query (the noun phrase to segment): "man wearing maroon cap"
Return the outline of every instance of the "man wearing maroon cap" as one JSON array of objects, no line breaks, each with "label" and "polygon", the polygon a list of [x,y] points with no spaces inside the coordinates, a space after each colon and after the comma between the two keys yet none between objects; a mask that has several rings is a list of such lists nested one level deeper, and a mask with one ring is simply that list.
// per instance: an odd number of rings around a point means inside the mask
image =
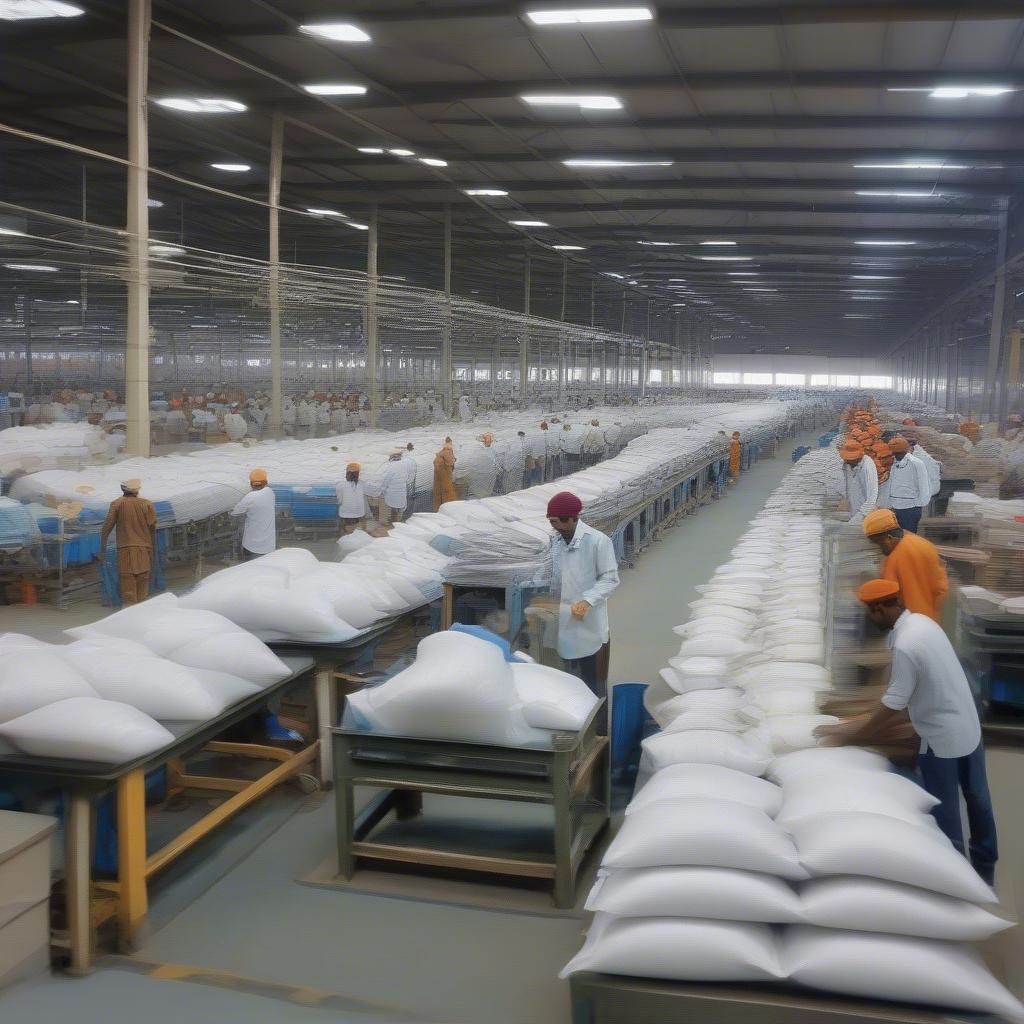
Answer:
[{"label": "man wearing maroon cap", "polygon": [[606,697],[610,644],[607,599],[619,585],[618,562],[610,538],[581,521],[582,502],[576,495],[566,491],[556,494],[548,503],[547,518],[555,533],[551,541],[552,570],[551,591],[560,598],[558,645],[558,654],[570,664],[571,670],[600,697]]}]

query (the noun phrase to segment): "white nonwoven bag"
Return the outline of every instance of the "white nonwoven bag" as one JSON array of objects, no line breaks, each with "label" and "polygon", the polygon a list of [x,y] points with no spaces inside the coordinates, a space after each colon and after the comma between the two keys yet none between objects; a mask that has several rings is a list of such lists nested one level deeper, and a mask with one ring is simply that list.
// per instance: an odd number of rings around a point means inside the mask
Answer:
[{"label": "white nonwoven bag", "polygon": [[97,693],[82,674],[58,654],[65,648],[54,645],[41,645],[36,648],[11,649],[0,655],[0,722],[8,721],[55,702],[77,697],[97,697]]},{"label": "white nonwoven bag", "polygon": [[642,741],[644,760],[652,771],[659,771],[673,764],[684,763],[710,764],[717,765],[756,776],[762,776],[771,762],[771,754],[763,748],[731,733],[695,730],[677,733],[658,733]]},{"label": "white nonwoven bag", "polygon": [[995,903],[997,899],[991,888],[982,881],[971,865],[938,829],[929,829],[882,815],[856,812],[836,812],[801,821],[792,827],[792,834],[802,862],[812,877],[844,874],[877,878],[916,886],[953,897],[978,903]]},{"label": "white nonwoven bag", "polygon": [[584,725],[599,699],[580,679],[565,672],[539,664],[511,664],[511,669],[515,689],[522,704],[524,716],[529,725],[542,729],[557,730],[579,730]]},{"label": "white nonwoven bag", "polygon": [[707,617],[692,619],[685,623],[673,627],[673,633],[682,638],[689,638],[704,634],[726,635],[742,640],[746,638],[750,631],[750,627],[736,620],[722,617]]},{"label": "white nonwoven bag", "polygon": [[668,767],[652,775],[645,785],[636,793],[626,809],[627,816],[644,807],[660,800],[688,797],[712,797],[757,808],[771,818],[775,817],[783,803],[783,790],[769,781],[717,765],[705,764],[676,764]]},{"label": "white nonwoven bag", "polygon": [[993,1014],[1012,1021],[1024,1021],[1024,1006],[992,976],[978,954],[967,947],[940,941],[892,935],[825,929],[808,926],[789,926],[781,940],[782,962],[786,974],[794,981],[816,989],[864,998],[902,1001]]},{"label": "white nonwoven bag", "polygon": [[577,972],[588,971],[681,981],[724,982],[761,981],[782,977],[773,930],[767,925],[734,922],[661,918],[619,918],[599,913],[591,925],[585,945],[561,972],[560,977],[565,978]]},{"label": "white nonwoven bag", "polygon": [[713,866],[760,872],[796,880],[807,878],[807,873],[800,864],[794,843],[764,812],[744,804],[718,799],[681,797],[671,800],[654,802],[628,816],[606,852],[602,862],[602,867],[614,869],[671,866]]},{"label": "white nonwoven bag", "polygon": [[171,660],[191,668],[208,669],[238,676],[260,686],[266,686],[286,678],[292,673],[289,667],[255,636],[241,631],[220,636],[211,636],[188,642],[165,655]]},{"label": "white nonwoven bag", "polygon": [[168,592],[122,609],[90,624],[65,630],[66,634],[76,639],[99,635],[119,637],[130,640],[138,640],[151,623],[178,604],[178,598]]},{"label": "white nonwoven bag", "polygon": [[358,529],[349,534],[342,536],[338,541],[336,545],[340,561],[348,555],[374,542],[374,538],[372,537],[362,529]]},{"label": "white nonwoven bag", "polygon": [[354,583],[335,573],[325,566],[300,577],[291,584],[290,591],[300,595],[311,593],[326,596],[330,601],[336,615],[357,630],[366,629],[383,618],[384,614],[371,605],[364,590]]},{"label": "white nonwoven bag", "polygon": [[76,697],[53,703],[0,725],[0,734],[22,752],[33,756],[117,764],[150,754],[172,743],[174,736],[161,725],[135,707],[94,697]]},{"label": "white nonwoven bag", "polygon": [[677,733],[691,731],[716,731],[739,734],[747,730],[748,724],[742,721],[736,712],[696,711],[688,711],[663,721],[661,715],[656,712],[653,716],[665,733]]},{"label": "white nonwoven bag", "polygon": [[598,877],[587,900],[586,910],[612,914],[619,917],[671,917],[775,923],[795,923],[803,921],[800,901],[790,884],[776,876],[714,867],[681,866],[614,871]]},{"label": "white nonwoven bag", "polygon": [[915,782],[895,772],[847,768],[830,772],[797,775],[787,781],[783,789],[785,801],[797,800],[816,813],[826,813],[830,810],[855,809],[841,806],[851,799],[859,800],[876,796],[898,802],[908,810],[929,812],[941,802]]},{"label": "white nonwoven bag", "polygon": [[768,777],[780,784],[785,785],[803,776],[821,775],[846,770],[888,771],[891,763],[881,755],[858,747],[819,747],[812,749],[794,752],[777,757],[768,770]]},{"label": "white nonwoven bag", "polygon": [[800,884],[799,897],[804,922],[818,926],[846,930],[888,933],[951,941],[981,941],[1015,925],[972,903],[907,885],[863,877],[815,878]]},{"label": "white nonwoven bag", "polygon": [[751,703],[758,713],[755,717],[759,720],[764,717],[770,717],[778,715],[812,715],[818,712],[818,691],[811,687],[794,685],[790,687],[755,689],[750,696]]},{"label": "white nonwoven bag", "polygon": [[0,634],[0,658],[12,652],[30,649],[46,649],[51,646],[43,641],[23,634],[9,632]]},{"label": "white nonwoven bag", "polygon": [[660,672],[663,679],[679,694],[700,689],[717,689],[731,685],[728,676],[728,663],[725,659],[714,657],[672,657],[669,663],[671,667]]},{"label": "white nonwoven bag", "polygon": [[189,670],[195,677],[222,707],[226,708],[265,689],[265,685],[254,683],[230,673],[202,668],[190,668]]},{"label": "white nonwoven bag", "polygon": [[840,720],[835,716],[813,714],[809,715],[779,715],[767,717],[757,730],[774,754],[779,755],[815,747],[819,743],[814,731],[820,727],[837,724]]}]

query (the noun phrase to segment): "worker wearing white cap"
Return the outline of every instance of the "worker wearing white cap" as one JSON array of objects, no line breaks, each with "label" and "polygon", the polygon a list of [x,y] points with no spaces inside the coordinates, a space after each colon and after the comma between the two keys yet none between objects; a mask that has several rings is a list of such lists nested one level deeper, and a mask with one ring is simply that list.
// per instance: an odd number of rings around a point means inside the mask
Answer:
[{"label": "worker wearing white cap", "polygon": [[387,527],[392,523],[401,521],[407,505],[407,476],[403,461],[403,450],[397,450],[391,454],[384,468],[381,480],[382,495],[381,510],[381,522]]},{"label": "worker wearing white cap", "polygon": [[499,469],[495,451],[493,447],[494,438],[492,433],[486,432],[478,437],[479,444],[471,445],[461,450],[455,469],[455,479],[459,486],[462,496],[477,499],[493,496]]},{"label": "worker wearing white cap", "polygon": [[139,496],[141,481],[132,477],[121,482],[122,496],[111,503],[101,534],[100,560],[105,559],[108,536],[115,531],[120,595],[123,605],[133,605],[149,597],[149,586],[155,547],[155,536],[157,521],[155,506],[149,501]]},{"label": "worker wearing white cap", "polygon": [[244,496],[232,510],[231,516],[245,516],[242,540],[242,560],[248,560],[271,552],[276,549],[276,499],[273,491],[268,485],[268,475],[265,469],[258,468],[250,471],[250,492]]}]

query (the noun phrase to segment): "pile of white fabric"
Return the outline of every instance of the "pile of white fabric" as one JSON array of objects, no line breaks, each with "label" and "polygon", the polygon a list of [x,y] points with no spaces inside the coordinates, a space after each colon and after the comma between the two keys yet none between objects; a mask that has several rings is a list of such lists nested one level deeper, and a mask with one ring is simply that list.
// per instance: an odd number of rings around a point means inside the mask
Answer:
[{"label": "pile of white fabric", "polygon": [[69,423],[61,422],[46,425],[13,427],[0,431],[0,476],[8,476],[17,472],[30,473],[53,469],[76,470],[84,466],[93,458],[114,455],[125,438],[108,436],[101,428],[84,423]]},{"label": "pile of white fabric", "polygon": [[161,722],[202,722],[216,717],[233,704],[289,676],[289,668],[260,641],[217,614],[185,610],[172,595],[164,595],[116,613],[94,623],[66,631],[74,642],[52,645],[21,634],[0,634],[0,737],[22,753],[42,757],[116,764],[150,754],[170,744],[175,737]]},{"label": "pile of white fabric", "polygon": [[596,913],[583,948],[561,973],[588,971],[687,981],[734,982],[786,979],[814,989],[860,997],[919,1003],[1024,1020],[1024,1008],[990,973],[969,944],[1011,926],[990,909],[997,897],[937,827],[929,811],[937,801],[913,782],[892,772],[885,757],[859,748],[818,747],[814,731],[832,719],[818,713],[818,697],[832,685],[823,661],[821,504],[829,487],[821,456],[809,456],[794,468],[692,606],[693,618],[675,630],[684,639],[679,654],[649,691],[648,706],[663,730],[644,741],[642,768],[649,777],[628,807],[624,824],[608,849],[586,907]]},{"label": "pile of white fabric", "polygon": [[489,641],[457,631],[443,631],[419,641],[415,663],[379,686],[366,688],[348,697],[349,708],[357,727],[393,735],[515,746],[540,745],[549,749],[552,730],[578,730],[584,725],[598,700],[580,679],[559,670],[527,661],[507,662],[501,647]]}]

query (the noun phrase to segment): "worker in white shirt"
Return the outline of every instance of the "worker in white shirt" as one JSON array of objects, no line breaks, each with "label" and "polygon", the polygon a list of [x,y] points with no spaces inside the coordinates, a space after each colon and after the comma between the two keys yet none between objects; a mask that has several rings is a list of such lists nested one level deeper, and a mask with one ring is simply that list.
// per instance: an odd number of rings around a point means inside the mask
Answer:
[{"label": "worker in white shirt", "polygon": [[877,469],[872,459],[865,456],[864,448],[858,443],[848,441],[840,448],[839,453],[843,463],[843,475],[845,496],[850,512],[849,524],[858,524],[863,521],[865,515],[876,507],[878,492],[878,480]]},{"label": "worker in white shirt", "polygon": [[565,422],[559,435],[559,442],[562,455],[562,474],[570,474],[581,468],[582,433],[573,429],[571,424]]},{"label": "worker in white shirt", "polygon": [[417,480],[417,464],[413,454],[414,446],[413,442],[408,442],[402,456],[402,466],[406,475],[407,493],[407,500],[406,507],[410,515],[414,510]]},{"label": "worker in white shirt", "polygon": [[493,445],[493,436],[489,431],[478,437],[478,444],[472,444],[461,450],[455,469],[455,479],[460,488],[460,493],[463,498],[484,498],[493,495],[498,473],[498,465]]},{"label": "worker in white shirt", "polygon": [[231,516],[245,516],[242,539],[242,560],[248,560],[272,552],[276,547],[276,501],[274,493],[268,485],[268,475],[266,469],[253,469],[249,477],[251,490],[238,503],[231,512]]},{"label": "worker in white shirt", "polygon": [[[544,435],[546,448],[545,475],[545,483],[562,475],[562,456],[558,429],[551,429],[547,421],[542,421],[540,427]],[[555,423],[559,421],[552,419]]]},{"label": "worker in white shirt", "polygon": [[914,456],[909,454],[910,446],[906,438],[896,434],[889,443],[894,458],[889,477],[889,504],[896,516],[901,528],[915,534],[925,507],[929,504],[931,497],[930,485],[924,464]]},{"label": "worker in white shirt", "polygon": [[[892,652],[890,682],[879,707],[866,721],[860,718],[833,736],[833,742],[867,746],[905,710],[921,742],[917,762],[924,788],[941,802],[931,811],[938,825],[960,852],[967,854],[982,880],[991,885],[998,856],[997,835],[989,790],[979,716],[968,679],[944,630],[927,615],[912,613],[905,609],[898,583],[890,580],[872,580],[861,587],[857,596],[866,606],[868,618],[880,629],[888,633],[887,643]],[[966,804],[971,837],[965,849],[960,808],[961,793]]]},{"label": "worker in white shirt", "polygon": [[543,420],[539,429],[530,433],[527,437],[527,461],[526,465],[527,473],[526,483],[530,487],[541,483],[545,480],[546,440],[547,423]]},{"label": "worker in white shirt", "polygon": [[225,432],[230,441],[239,441],[246,436],[248,426],[246,420],[240,413],[238,403],[233,403],[229,411],[224,415],[224,426]]},{"label": "worker in white shirt", "polygon": [[607,445],[604,432],[601,428],[599,419],[592,419],[589,427],[584,434],[581,448],[584,465],[593,465],[605,458],[607,451]]},{"label": "worker in white shirt", "polygon": [[[610,633],[607,600],[619,585],[618,564],[611,538],[580,521],[582,502],[576,494],[566,491],[552,496],[547,507],[547,519],[555,533],[550,545],[551,563],[551,594],[559,599],[558,632],[558,653],[570,665],[570,669],[599,697],[606,698],[610,647]],[[603,733],[608,732],[605,720]]]},{"label": "worker in white shirt", "polygon": [[385,465],[381,479],[381,522],[385,526],[401,521],[407,505],[407,475],[403,464],[403,451],[399,450],[390,455],[388,461]]},{"label": "worker in white shirt", "polygon": [[464,423],[473,421],[473,413],[469,397],[466,395],[460,395],[458,403],[459,420]]},{"label": "worker in white shirt", "polygon": [[361,467],[359,462],[347,463],[345,480],[339,483],[336,488],[339,522],[342,533],[348,534],[364,527],[368,512],[368,505],[364,487],[359,478]]},{"label": "worker in white shirt", "polygon": [[502,467],[502,479],[501,490],[505,495],[522,489],[524,484],[524,477],[528,455],[527,439],[525,431],[519,430],[503,452],[501,461]]},{"label": "worker in white shirt", "polygon": [[931,498],[937,494],[941,486],[941,463],[934,459],[923,447],[920,443],[917,431],[907,430],[902,433],[909,445],[911,455],[920,460],[924,465],[928,476]]}]

